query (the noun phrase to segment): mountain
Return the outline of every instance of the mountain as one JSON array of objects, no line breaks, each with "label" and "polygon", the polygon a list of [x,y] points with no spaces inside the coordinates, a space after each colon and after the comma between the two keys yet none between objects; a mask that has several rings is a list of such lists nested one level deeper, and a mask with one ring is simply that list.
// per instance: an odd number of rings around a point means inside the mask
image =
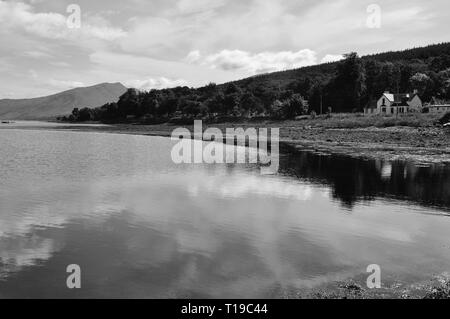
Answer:
[{"label": "mountain", "polygon": [[28,99],[4,99],[0,100],[0,119],[23,119],[23,120],[56,118],[56,116],[68,114],[76,107],[95,107],[103,105],[110,102],[116,102],[122,94],[126,92],[127,88],[120,83],[103,83],[93,86],[76,88],[48,96]]}]

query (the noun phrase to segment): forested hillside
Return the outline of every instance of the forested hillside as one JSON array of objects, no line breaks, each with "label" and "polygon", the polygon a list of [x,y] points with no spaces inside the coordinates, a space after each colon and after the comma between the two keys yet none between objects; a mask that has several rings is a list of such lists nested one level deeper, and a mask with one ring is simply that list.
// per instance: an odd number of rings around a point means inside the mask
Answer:
[{"label": "forested hillside", "polygon": [[397,52],[391,52],[361,57],[354,53],[348,53],[342,61],[256,76],[226,84],[217,85],[212,83],[204,87],[198,88],[181,87],[145,92],[130,89],[115,103],[110,103],[95,109],[75,109],[72,115],[64,119],[72,121],[82,121],[89,120],[112,121],[138,120],[145,123],[162,122],[170,120],[190,120],[194,118],[213,119],[218,120],[227,118],[267,117],[285,119],[304,114],[332,112],[354,112],[361,111],[372,100],[377,98],[386,90],[396,93],[417,90],[424,101],[429,101],[433,96],[443,99],[450,99],[450,42],[436,45]]}]

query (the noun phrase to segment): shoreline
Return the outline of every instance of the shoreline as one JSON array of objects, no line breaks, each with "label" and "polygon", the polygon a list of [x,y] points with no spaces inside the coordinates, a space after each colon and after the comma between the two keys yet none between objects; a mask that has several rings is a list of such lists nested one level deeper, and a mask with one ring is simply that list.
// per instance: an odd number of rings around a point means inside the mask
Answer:
[{"label": "shoreline", "polygon": [[430,279],[420,280],[418,282],[406,284],[395,280],[391,282],[381,284],[381,288],[370,289],[366,287],[364,275],[362,276],[344,281],[336,281],[325,284],[321,287],[313,288],[306,292],[298,291],[286,292],[283,297],[287,299],[450,299],[450,273],[443,273],[438,275],[433,275]]},{"label": "shoreline", "polygon": [[[280,128],[280,145],[300,150],[309,150],[313,152],[341,155],[357,158],[372,159],[379,159],[389,161],[401,160],[410,161],[420,164],[450,164],[450,131],[437,127],[413,127],[407,126],[352,128],[342,128],[312,127],[300,121],[276,122],[255,122],[203,124],[203,129],[210,127],[215,127],[225,132],[226,128],[241,128],[245,129],[253,127],[257,129],[262,128]],[[48,128],[52,129],[94,132],[170,137],[174,128],[183,127],[193,132],[193,125],[186,125],[180,126],[169,124],[146,125],[142,124],[123,124],[89,125],[85,123],[66,125],[63,122],[61,126],[56,125]]]}]

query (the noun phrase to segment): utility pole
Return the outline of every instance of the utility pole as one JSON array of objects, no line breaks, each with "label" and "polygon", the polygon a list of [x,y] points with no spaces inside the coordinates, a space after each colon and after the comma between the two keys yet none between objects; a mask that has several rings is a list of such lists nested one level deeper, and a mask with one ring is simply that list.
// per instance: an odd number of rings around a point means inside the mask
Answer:
[{"label": "utility pole", "polygon": [[323,95],[321,91],[320,100],[320,115],[324,114],[323,113]]}]

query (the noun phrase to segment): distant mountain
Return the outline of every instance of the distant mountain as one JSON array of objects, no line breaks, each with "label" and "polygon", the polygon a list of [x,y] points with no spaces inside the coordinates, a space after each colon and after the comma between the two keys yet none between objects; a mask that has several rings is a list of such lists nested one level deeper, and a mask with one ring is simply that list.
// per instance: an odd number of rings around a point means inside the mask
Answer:
[{"label": "distant mountain", "polygon": [[23,119],[23,120],[56,118],[56,116],[68,114],[76,107],[80,108],[85,107],[95,107],[103,105],[110,102],[116,102],[122,94],[126,92],[127,88],[120,83],[103,83],[93,86],[76,88],[58,93],[53,95],[42,97],[26,99],[4,99],[0,100],[0,119]]}]

